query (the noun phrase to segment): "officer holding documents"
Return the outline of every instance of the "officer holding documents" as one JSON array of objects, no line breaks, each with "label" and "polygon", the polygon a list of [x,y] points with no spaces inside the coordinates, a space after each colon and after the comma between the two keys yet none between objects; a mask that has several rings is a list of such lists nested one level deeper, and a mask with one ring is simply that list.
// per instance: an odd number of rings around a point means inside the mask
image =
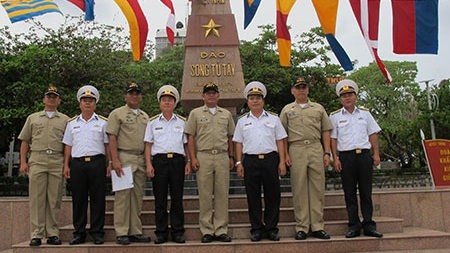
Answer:
[{"label": "officer holding documents", "polygon": [[[185,126],[185,118],[178,115],[174,114],[174,110],[180,98],[178,91],[171,85],[164,85],[157,91],[157,98],[160,105],[161,113],[150,118],[146,128],[144,139],[145,145],[145,156],[147,171],[147,176],[152,177],[153,191],[155,198],[155,212],[156,236],[155,243],[160,244],[166,242],[170,233],[172,241],[179,243],[185,243],[184,230],[183,192],[185,175],[189,175],[190,171],[190,164],[186,158],[187,138],[184,132]],[[170,209],[170,229],[169,231],[168,222],[169,218],[167,210],[168,195],[169,191],[171,200]]]},{"label": "officer holding documents", "polygon": [[104,244],[104,238],[105,203],[106,178],[111,168],[106,166],[106,155],[109,153],[108,148],[108,137],[105,131],[108,119],[95,113],[96,105],[99,101],[100,95],[97,89],[89,84],[80,88],[77,93],[77,98],[81,112],[81,114],[72,118],[68,121],[64,135],[63,142],[65,144],[64,155],[64,177],[71,180],[73,223],[74,228],[73,237],[69,244],[74,245],[84,243],[86,239],[87,212],[88,204],[90,208],[90,228],[89,232],[93,240],[94,244]]},{"label": "officer holding documents", "polygon": [[[245,187],[247,196],[248,210],[251,226],[251,241],[259,241],[265,236],[274,241],[280,240],[278,232],[278,227],[280,204],[281,198],[279,177],[286,174],[284,139],[288,136],[281,123],[280,119],[275,115],[264,110],[264,99],[267,93],[265,86],[261,82],[253,81],[245,87],[244,92],[250,112],[240,117],[237,123],[233,138],[235,143],[236,161],[236,166],[238,175],[244,178]],[[262,216],[261,189],[262,186],[264,193],[264,216]]]},{"label": "officer holding documents", "polygon": [[18,137],[21,141],[20,152],[20,172],[25,173],[29,178],[29,197],[31,240],[29,246],[40,246],[43,238],[47,237],[47,244],[54,245],[60,245],[59,231],[56,219],[57,213],[60,209],[62,195],[63,177],[62,169],[63,167],[63,150],[64,146],[62,140],[64,131],[68,117],[57,110],[61,100],[59,92],[56,87],[52,86],[46,89],[42,100],[45,107],[43,111],[34,113],[28,116],[24,125]]},{"label": "officer holding documents", "polygon": [[118,176],[123,176],[123,167],[131,168],[134,187],[115,192],[114,209],[114,225],[116,233],[116,243],[122,245],[127,245],[131,242],[150,242],[150,237],[143,235],[142,223],[140,217],[142,207],[146,177],[144,154],[144,136],[145,130],[148,120],[148,116],[143,110],[139,109],[142,99],[142,86],[136,83],[129,83],[125,89],[124,97],[127,104],[114,110],[110,113],[106,131],[109,137],[109,143],[113,169]]},{"label": "officer holding documents", "polygon": [[[353,80],[346,79],[339,82],[336,86],[336,93],[339,97],[343,108],[331,113],[330,117],[333,127],[331,134],[331,147],[334,160],[334,165],[335,169],[341,176],[348,216],[348,231],[345,237],[350,238],[359,236],[362,228],[365,236],[380,237],[384,235],[376,230],[376,225],[372,218],[373,211],[372,196],[372,180],[373,166],[380,165],[380,160],[378,138],[378,134],[381,130],[368,109],[361,107],[356,107],[358,88],[357,84]],[[359,217],[357,192],[358,188],[362,216],[363,218],[362,223]],[[372,148],[373,155],[370,153]]]}]

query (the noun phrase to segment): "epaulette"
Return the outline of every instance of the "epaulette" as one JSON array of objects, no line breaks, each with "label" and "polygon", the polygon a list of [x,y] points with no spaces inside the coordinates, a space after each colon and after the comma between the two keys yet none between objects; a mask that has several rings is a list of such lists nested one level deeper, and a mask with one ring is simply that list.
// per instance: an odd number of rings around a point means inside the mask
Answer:
[{"label": "epaulette", "polygon": [[266,111],[269,113],[275,116],[278,116],[278,114],[270,111]]},{"label": "epaulette", "polygon": [[188,120],[185,118],[187,117],[184,117],[178,114],[176,114],[178,117],[184,121]]},{"label": "epaulette", "polygon": [[101,115],[98,115],[98,117],[106,121],[108,121],[108,118]]},{"label": "epaulette", "polygon": [[77,115],[73,116],[73,117],[68,119],[67,122],[69,122],[74,120],[80,115]]},{"label": "epaulette", "polygon": [[250,113],[248,112],[243,114],[239,116],[238,117],[239,120],[241,118],[248,115]]},{"label": "epaulette", "polygon": [[337,110],[330,113],[332,114],[329,115],[333,115],[338,113],[342,110],[340,109]]},{"label": "epaulette", "polygon": [[150,117],[148,121],[151,121],[159,117],[160,114],[156,114],[158,115],[155,115],[151,117]]},{"label": "epaulette", "polygon": [[359,106],[358,109],[366,111],[369,111],[369,109],[365,107],[361,106]]}]

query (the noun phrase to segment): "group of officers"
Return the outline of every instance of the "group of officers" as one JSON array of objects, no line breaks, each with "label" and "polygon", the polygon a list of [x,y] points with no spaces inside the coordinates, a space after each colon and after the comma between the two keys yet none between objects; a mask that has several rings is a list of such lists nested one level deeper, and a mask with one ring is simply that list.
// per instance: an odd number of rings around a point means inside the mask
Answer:
[{"label": "group of officers", "polygon": [[[58,89],[50,86],[44,93],[44,110],[28,117],[18,138],[22,141],[20,149],[20,171],[29,176],[31,236],[30,246],[40,246],[44,237],[51,246],[61,244],[55,212],[60,208],[64,178],[70,179],[74,231],[70,245],[85,244],[88,232],[94,244],[104,244],[105,196],[106,177],[114,173],[119,177],[124,176],[123,168],[131,167],[134,187],[114,192],[114,225],[117,244],[125,245],[135,242],[151,242],[151,237],[144,235],[140,217],[144,194],[144,186],[147,176],[152,180],[155,203],[155,244],[161,244],[170,240],[176,243],[185,243],[183,198],[184,178],[192,172],[196,173],[199,203],[199,223],[202,244],[215,241],[231,242],[232,238],[228,233],[228,199],[230,171],[236,168],[237,174],[244,179],[250,224],[250,240],[255,242],[266,238],[273,241],[280,240],[278,226],[281,200],[280,177],[290,170],[295,220],[295,240],[304,240],[309,236],[321,239],[330,239],[330,235],[324,230],[323,214],[325,186],[325,170],[333,160],[335,170],[341,174],[348,217],[348,238],[359,236],[362,230],[365,236],[382,237],[372,218],[372,170],[380,161],[377,133],[382,130],[367,109],[356,106],[358,87],[352,80],[342,80],[335,87],[343,107],[328,116],[324,108],[308,98],[309,84],[301,75],[295,78],[290,91],[296,100],[285,106],[279,116],[265,110],[266,87],[259,81],[250,82],[243,91],[250,111],[241,116],[235,125],[231,112],[218,106],[220,94],[218,85],[205,84],[202,95],[204,105],[191,111],[187,120],[173,112],[180,99],[179,92],[171,85],[163,85],[156,93],[161,113],[150,118],[140,107],[142,99],[142,87],[135,83],[127,84],[124,93],[125,105],[113,110],[107,118],[94,113],[101,96],[95,87],[87,85],[78,89],[77,96],[81,113],[71,119],[57,110],[61,100]],[[362,221],[359,216],[357,197],[359,189]],[[88,204],[90,208],[90,226],[87,231]],[[170,196],[170,206],[168,211],[168,196]]]}]

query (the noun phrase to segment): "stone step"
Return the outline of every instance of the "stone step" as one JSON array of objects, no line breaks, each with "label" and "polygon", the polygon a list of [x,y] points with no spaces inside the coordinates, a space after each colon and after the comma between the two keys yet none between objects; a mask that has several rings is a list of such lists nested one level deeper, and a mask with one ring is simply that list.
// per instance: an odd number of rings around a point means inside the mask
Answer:
[{"label": "stone step", "polygon": [[[347,214],[345,206],[329,206],[324,208],[324,220],[330,221],[333,220],[344,220],[347,218]],[[247,206],[239,209],[229,209],[229,223],[248,223],[249,219]],[[280,209],[280,213],[279,222],[289,222],[295,220],[294,215],[293,207],[282,207]],[[155,219],[155,215],[154,206],[150,210],[146,210],[142,211],[141,216],[141,220],[143,224],[147,225],[154,224]],[[185,212],[185,224],[197,224],[198,222],[199,213],[198,209],[193,210],[188,208]],[[113,225],[113,211],[107,211],[105,217],[105,225]]]},{"label": "stone step", "polygon": [[267,253],[316,252],[332,253],[365,252],[375,252],[390,251],[397,252],[413,250],[438,249],[450,249],[450,233],[420,228],[408,227],[401,232],[391,233],[386,233],[382,239],[362,236],[357,238],[348,239],[341,235],[337,236],[333,236],[330,240],[321,240],[313,238],[309,238],[303,241],[297,241],[290,237],[282,237],[279,242],[274,242],[265,240],[255,243],[246,238],[244,239],[235,239],[230,243],[223,243],[215,242],[207,244],[203,244],[196,240],[192,240],[188,238],[187,243],[183,244],[169,243],[158,245],[151,243],[136,243],[125,246],[117,245],[112,241],[108,241],[102,245],[94,245],[89,242],[81,245],[71,246],[66,242],[59,246],[49,246],[44,244],[39,247],[32,248],[27,245],[29,241],[13,245],[13,253],[50,253],[54,252],[81,253],[95,253],[99,252],[118,253],[153,253],[172,252],[195,253],[209,253],[214,252],[227,253],[240,252],[244,253],[249,252]]},{"label": "stone step", "polygon": [[[403,226],[403,220],[401,219],[386,217],[373,217],[377,224],[378,229],[384,233],[397,233],[402,232]],[[247,221],[246,223],[229,223],[229,235],[236,239],[244,239],[249,238],[250,225]],[[325,221],[325,229],[330,235],[335,236],[342,235],[347,232],[347,220],[338,220],[334,221]],[[295,223],[291,221],[286,222],[279,222],[280,237],[284,238],[293,238],[295,234]],[[185,224],[185,235],[187,240],[200,241],[202,235],[201,235],[198,224]],[[61,228],[60,231],[60,236],[63,241],[69,241],[72,237],[73,227],[69,225]],[[108,225],[104,227],[105,233],[105,241],[115,241],[115,233],[112,225]],[[155,225],[144,225],[144,234],[149,235],[154,238]]]},{"label": "stone step", "polygon": [[[344,198],[342,192],[327,192],[325,195],[325,207],[340,206],[344,206],[345,204]],[[229,209],[236,209],[247,208],[247,198],[245,194],[239,194],[235,195],[229,195]],[[198,210],[199,208],[197,195],[185,195],[183,199],[184,210]],[[288,192],[281,194],[281,207],[293,207],[292,198],[292,194]],[[143,203],[143,210],[154,210],[154,196],[145,196]],[[114,196],[108,196],[106,199],[106,211],[113,211],[114,201]],[[63,201],[71,201],[71,197],[66,197]],[[170,199],[167,205],[170,206]]]}]

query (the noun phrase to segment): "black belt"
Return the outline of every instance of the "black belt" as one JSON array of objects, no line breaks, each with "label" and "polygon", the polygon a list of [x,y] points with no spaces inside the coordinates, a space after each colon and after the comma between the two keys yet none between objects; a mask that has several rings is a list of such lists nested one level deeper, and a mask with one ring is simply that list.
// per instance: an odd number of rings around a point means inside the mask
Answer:
[{"label": "black belt", "polygon": [[106,156],[103,154],[99,154],[91,156],[77,157],[73,157],[72,159],[79,161],[88,163],[98,159],[100,158],[104,158]]},{"label": "black belt", "polygon": [[340,154],[354,154],[358,155],[370,152],[370,149],[356,149],[352,150],[344,151],[339,151]]},{"label": "black belt", "polygon": [[155,159],[166,159],[183,158],[184,160],[184,155],[177,153],[159,153],[153,156],[153,159],[157,158]]},{"label": "black belt", "polygon": [[270,157],[271,156],[272,156],[277,154],[277,152],[273,151],[272,152],[264,154],[249,154],[245,153],[244,156],[249,157],[257,158],[261,160],[263,160]]}]

